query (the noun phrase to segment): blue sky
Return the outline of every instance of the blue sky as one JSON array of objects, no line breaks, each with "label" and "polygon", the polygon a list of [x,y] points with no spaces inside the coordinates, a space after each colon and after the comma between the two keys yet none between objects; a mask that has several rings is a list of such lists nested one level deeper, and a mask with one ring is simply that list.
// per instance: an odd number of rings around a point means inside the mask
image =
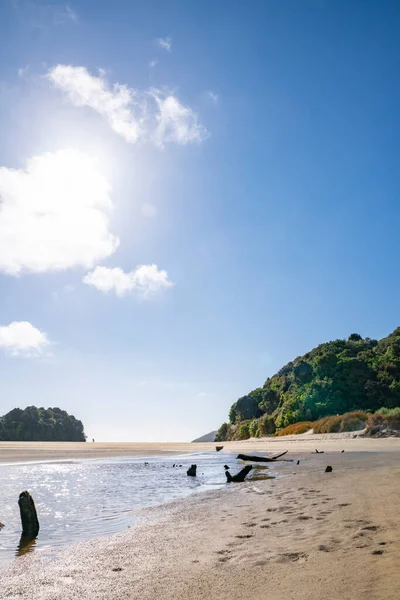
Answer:
[{"label": "blue sky", "polygon": [[234,399],[256,387],[288,361],[324,341],[355,333],[380,338],[398,326],[399,184],[399,42],[400,10],[397,2],[302,0],[241,2],[237,1],[71,1],[10,0],[0,5],[0,369],[1,414],[17,405],[60,406],[83,420],[88,436],[105,441],[189,440],[220,425]]}]

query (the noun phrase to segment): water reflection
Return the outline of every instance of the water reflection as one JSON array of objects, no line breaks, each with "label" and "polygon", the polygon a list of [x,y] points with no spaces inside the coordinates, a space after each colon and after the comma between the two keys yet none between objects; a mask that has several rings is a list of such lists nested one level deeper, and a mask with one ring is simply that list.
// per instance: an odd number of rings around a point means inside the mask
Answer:
[{"label": "water reflection", "polygon": [[15,554],[17,556],[22,556],[32,551],[36,545],[36,542],[37,538],[32,538],[32,537],[21,534],[20,540]]},{"label": "water reflection", "polygon": [[[21,539],[17,551],[18,556],[34,550],[47,552],[67,544],[117,532],[125,529],[135,522],[138,508],[159,504],[205,490],[210,490],[226,486],[224,464],[230,465],[233,474],[240,469],[234,456],[223,452],[210,452],[181,456],[134,459],[128,458],[11,465],[0,465],[0,496],[1,518],[5,526],[0,533],[0,565],[10,560],[15,554],[15,547],[20,536],[21,526],[18,505],[18,498],[21,490],[28,489],[34,499],[40,524],[40,533],[36,540]],[[196,478],[187,477],[186,471],[193,462],[198,465]],[[267,471],[256,468],[249,478],[263,476]]]}]

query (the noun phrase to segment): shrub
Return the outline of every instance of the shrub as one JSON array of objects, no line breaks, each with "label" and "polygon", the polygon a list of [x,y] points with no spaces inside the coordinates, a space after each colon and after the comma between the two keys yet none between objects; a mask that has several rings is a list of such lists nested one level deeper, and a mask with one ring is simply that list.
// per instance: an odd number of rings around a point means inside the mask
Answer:
[{"label": "shrub", "polygon": [[313,428],[313,422],[307,421],[303,421],[288,426],[275,433],[275,437],[276,436],[295,435],[304,433],[308,431]]},{"label": "shrub", "polygon": [[392,409],[385,408],[380,410],[373,414],[369,415],[366,433],[376,433],[376,431],[370,431],[379,428],[382,430],[389,429],[399,431],[400,429],[400,407],[396,407]]},{"label": "shrub", "polygon": [[250,422],[249,427],[249,433],[251,437],[256,437],[258,432],[259,424],[257,419],[254,419]]},{"label": "shrub", "polygon": [[273,417],[269,415],[265,415],[258,420],[259,424],[258,430],[259,436],[273,435],[275,433],[276,429],[275,423]]},{"label": "shrub", "polygon": [[215,439],[215,441],[219,442],[228,440],[229,430],[229,426],[227,423],[223,423],[218,430]]},{"label": "shrub", "polygon": [[391,408],[387,408],[383,407],[376,412],[390,418],[395,418],[400,420],[400,407]]},{"label": "shrub", "polygon": [[248,423],[244,423],[239,426],[237,434],[237,439],[241,440],[248,439],[250,436],[249,427]]},{"label": "shrub", "polygon": [[360,411],[355,411],[353,412],[347,413],[343,415],[340,430],[340,432],[357,431],[365,428],[366,424],[369,415],[367,413]]},{"label": "shrub", "polygon": [[341,423],[341,416],[333,416],[331,417],[326,417],[321,419],[314,423],[313,430],[314,433],[335,433],[339,432]]},{"label": "shrub", "polygon": [[365,425],[368,419],[368,414],[361,411],[353,411],[346,414],[327,417],[319,420],[314,424],[313,429],[314,433],[334,433],[354,431],[360,430],[365,428]]}]

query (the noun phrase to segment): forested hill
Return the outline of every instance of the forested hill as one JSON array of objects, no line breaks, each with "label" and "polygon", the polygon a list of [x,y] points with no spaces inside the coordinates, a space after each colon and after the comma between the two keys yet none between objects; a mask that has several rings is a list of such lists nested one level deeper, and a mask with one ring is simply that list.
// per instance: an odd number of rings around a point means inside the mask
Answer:
[{"label": "forested hill", "polygon": [[217,439],[244,439],[250,436],[260,436],[274,433],[277,430],[299,421],[313,421],[329,415],[335,415],[357,410],[374,411],[382,407],[391,408],[400,406],[400,326],[393,333],[379,341],[353,334],[346,340],[341,339],[322,344],[281,368],[275,375],[265,381],[263,386],[238,399],[231,407],[229,415],[229,423],[224,423],[218,431]]},{"label": "forested hill", "polygon": [[75,441],[84,442],[86,439],[82,422],[66,412],[58,408],[38,408],[34,406],[29,406],[23,410],[19,408],[15,408],[2,417],[0,417],[0,441]]}]

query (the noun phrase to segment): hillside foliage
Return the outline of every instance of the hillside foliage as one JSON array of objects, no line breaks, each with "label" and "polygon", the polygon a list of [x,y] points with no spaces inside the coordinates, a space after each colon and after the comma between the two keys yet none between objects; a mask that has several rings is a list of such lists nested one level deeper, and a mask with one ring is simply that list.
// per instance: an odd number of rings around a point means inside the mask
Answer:
[{"label": "hillside foliage", "polygon": [[82,422],[59,408],[38,408],[34,406],[30,406],[24,409],[15,408],[2,417],[0,417],[0,441],[75,441],[84,442],[86,439]]},{"label": "hillside foliage", "polygon": [[217,440],[242,439],[252,436],[258,437],[272,434],[288,426],[301,421],[314,422],[329,416],[358,411],[374,412],[381,408],[391,409],[400,406],[400,326],[393,333],[379,341],[368,338],[363,338],[358,334],[351,334],[347,340],[340,339],[322,344],[285,365],[274,375],[266,380],[263,386],[252,391],[237,400],[231,407],[229,413],[229,423],[224,423],[218,431]]}]

